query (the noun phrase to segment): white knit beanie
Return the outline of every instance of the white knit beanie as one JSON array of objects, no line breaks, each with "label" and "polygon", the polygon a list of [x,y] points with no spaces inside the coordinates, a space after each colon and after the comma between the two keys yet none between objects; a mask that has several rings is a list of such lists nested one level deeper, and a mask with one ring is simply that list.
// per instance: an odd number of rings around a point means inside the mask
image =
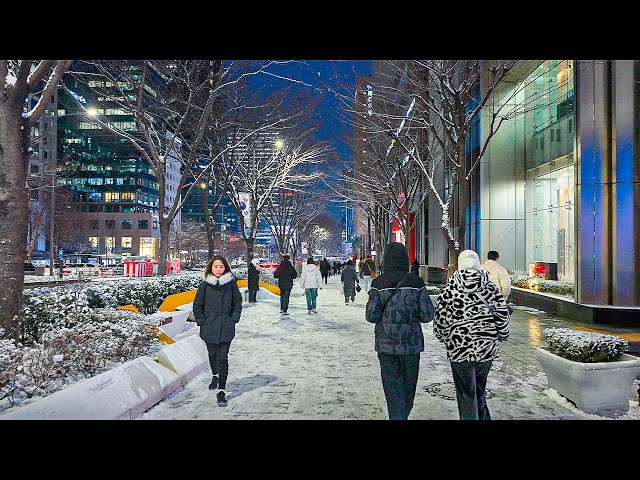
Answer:
[{"label": "white knit beanie", "polygon": [[459,254],[458,261],[458,270],[473,269],[480,270],[480,263],[479,258],[476,252],[472,250],[464,250]]}]

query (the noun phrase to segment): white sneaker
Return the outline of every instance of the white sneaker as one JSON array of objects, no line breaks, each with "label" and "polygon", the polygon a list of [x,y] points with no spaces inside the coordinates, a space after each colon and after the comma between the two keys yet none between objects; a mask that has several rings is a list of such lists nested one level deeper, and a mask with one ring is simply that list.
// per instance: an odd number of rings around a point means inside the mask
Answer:
[{"label": "white sneaker", "polygon": [[311,315],[312,314],[312,310],[309,310],[308,313],[308,315]]},{"label": "white sneaker", "polygon": [[349,305],[349,302],[346,302],[345,305]]},{"label": "white sneaker", "polygon": [[315,314],[317,314],[317,310],[316,309],[312,309],[312,312]]}]

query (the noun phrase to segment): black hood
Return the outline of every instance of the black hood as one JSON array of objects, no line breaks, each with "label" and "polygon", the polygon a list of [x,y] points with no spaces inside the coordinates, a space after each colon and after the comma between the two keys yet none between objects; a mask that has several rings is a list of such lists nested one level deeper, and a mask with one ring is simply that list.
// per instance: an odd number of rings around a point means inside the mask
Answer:
[{"label": "black hood", "polygon": [[383,259],[383,268],[385,272],[394,271],[402,271],[409,272],[409,259],[407,249],[402,243],[396,242],[391,242],[385,247]]}]

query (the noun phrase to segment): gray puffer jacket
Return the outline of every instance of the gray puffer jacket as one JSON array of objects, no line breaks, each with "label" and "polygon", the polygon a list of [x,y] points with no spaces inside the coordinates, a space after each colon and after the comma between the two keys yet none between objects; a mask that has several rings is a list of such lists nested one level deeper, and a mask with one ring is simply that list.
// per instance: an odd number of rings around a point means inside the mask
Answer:
[{"label": "gray puffer jacket", "polygon": [[205,342],[217,344],[231,341],[235,335],[235,325],[240,319],[242,308],[242,297],[230,271],[217,278],[212,274],[207,274],[198,289],[193,304],[193,312],[196,322],[200,327],[200,336]]}]

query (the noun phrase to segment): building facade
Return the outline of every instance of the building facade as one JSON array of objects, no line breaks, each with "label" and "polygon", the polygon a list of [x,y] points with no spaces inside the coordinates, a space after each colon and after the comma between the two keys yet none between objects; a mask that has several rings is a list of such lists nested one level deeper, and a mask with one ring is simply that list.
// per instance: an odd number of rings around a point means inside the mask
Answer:
[{"label": "building facade", "polygon": [[[635,307],[640,306],[640,195],[640,163],[638,159],[639,91],[640,63],[632,60],[546,60],[521,62],[494,97],[492,108],[502,107],[507,119],[491,140],[475,177],[477,188],[470,203],[468,218],[469,248],[475,248],[483,259],[489,250],[499,250],[501,264],[512,272],[528,274],[533,261],[548,264],[558,280],[575,284],[575,302],[585,305]],[[420,211],[418,251],[429,265],[445,267],[449,259],[440,224],[439,208],[430,199]],[[485,135],[489,118],[481,116],[480,135]]]}]

